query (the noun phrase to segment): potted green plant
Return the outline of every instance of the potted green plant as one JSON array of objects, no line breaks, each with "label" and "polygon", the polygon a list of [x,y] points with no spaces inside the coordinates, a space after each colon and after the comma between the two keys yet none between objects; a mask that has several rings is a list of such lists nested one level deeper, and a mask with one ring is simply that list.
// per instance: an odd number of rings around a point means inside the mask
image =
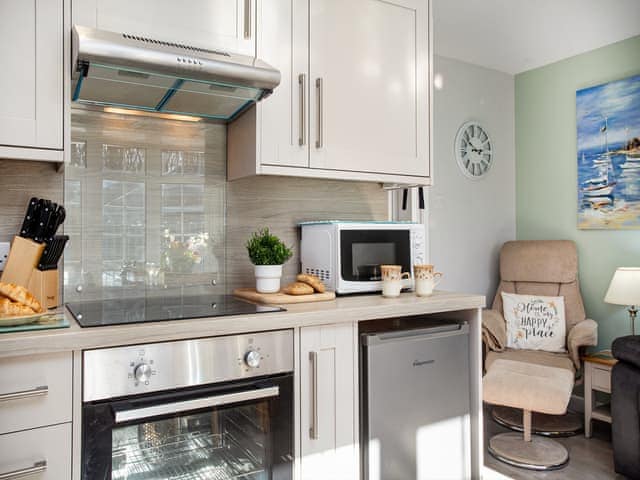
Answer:
[{"label": "potted green plant", "polygon": [[279,238],[271,233],[268,228],[264,228],[253,233],[246,244],[249,257],[254,266],[256,281],[256,290],[261,293],[277,293],[280,289],[280,280],[282,276],[282,265],[292,257],[292,250],[285,245]]}]

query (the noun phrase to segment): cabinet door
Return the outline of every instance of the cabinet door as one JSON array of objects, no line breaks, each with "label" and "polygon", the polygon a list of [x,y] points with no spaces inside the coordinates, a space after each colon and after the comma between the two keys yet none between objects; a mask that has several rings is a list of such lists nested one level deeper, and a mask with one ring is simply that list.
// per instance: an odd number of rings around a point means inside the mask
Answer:
[{"label": "cabinet door", "polygon": [[312,139],[310,159],[310,167],[315,168],[421,176],[429,176],[429,76],[429,2],[425,0],[318,0],[310,3],[310,76],[314,91],[311,106]]},{"label": "cabinet door", "polygon": [[70,422],[49,427],[22,431],[10,434],[0,435],[0,479],[16,479],[21,478],[39,480],[71,480],[71,444],[72,436]]},{"label": "cabinet door", "polygon": [[258,133],[260,145],[260,164],[267,165],[308,167],[309,155],[308,103],[309,99],[308,54],[308,0],[272,0],[258,3],[257,49],[259,58],[278,69],[281,74],[281,82],[272,95],[257,105],[258,123]]},{"label": "cabinet door", "polygon": [[317,327],[306,327],[301,329],[300,338],[301,345],[300,352],[301,443],[300,460],[301,479],[335,480],[358,479],[358,453],[355,433],[357,372],[354,357],[354,328],[352,324],[343,324]]},{"label": "cabinet door", "polygon": [[255,56],[255,0],[190,0],[182,3],[172,0],[73,0],[73,23],[105,30],[145,36],[160,40],[177,42],[207,48],[214,48]]},{"label": "cabinet door", "polygon": [[2,71],[0,75],[0,145],[52,149],[63,149],[63,0],[1,0],[0,5],[0,16],[3,20],[0,30],[0,58],[2,58]]}]

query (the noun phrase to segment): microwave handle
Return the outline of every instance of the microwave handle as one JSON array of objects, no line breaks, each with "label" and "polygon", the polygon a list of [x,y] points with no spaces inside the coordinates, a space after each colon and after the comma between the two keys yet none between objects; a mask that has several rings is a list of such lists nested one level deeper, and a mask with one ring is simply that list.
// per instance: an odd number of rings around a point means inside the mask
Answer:
[{"label": "microwave handle", "polygon": [[146,407],[116,411],[115,414],[115,423],[117,424],[154,417],[210,407],[220,406],[235,403],[279,396],[279,386],[273,386],[254,390],[250,390],[207,397]]}]

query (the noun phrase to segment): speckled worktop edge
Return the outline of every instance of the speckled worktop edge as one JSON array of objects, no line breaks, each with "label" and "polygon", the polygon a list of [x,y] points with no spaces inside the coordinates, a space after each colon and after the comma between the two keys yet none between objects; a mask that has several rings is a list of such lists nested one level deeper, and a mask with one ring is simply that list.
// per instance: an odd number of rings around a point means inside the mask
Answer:
[{"label": "speckled worktop edge", "polygon": [[40,354],[176,340],[300,327],[387,318],[481,308],[485,306],[485,296],[479,295],[438,291],[429,297],[418,297],[411,293],[404,293],[397,299],[387,299],[379,295],[364,295],[340,297],[332,301],[285,305],[286,311],[235,316],[231,316],[88,328],[81,328],[67,312],[70,328],[4,334],[0,335],[0,357]]}]

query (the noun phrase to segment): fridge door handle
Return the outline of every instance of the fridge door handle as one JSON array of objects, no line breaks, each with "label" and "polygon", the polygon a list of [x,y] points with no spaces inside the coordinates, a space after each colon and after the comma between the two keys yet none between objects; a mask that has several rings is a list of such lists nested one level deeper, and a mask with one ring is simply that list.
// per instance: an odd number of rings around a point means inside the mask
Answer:
[{"label": "fridge door handle", "polygon": [[177,402],[169,403],[146,407],[117,411],[115,413],[115,424],[121,423],[177,413],[204,408],[220,406],[241,402],[274,397],[279,395],[279,386],[273,386],[254,390],[250,390],[219,395]]},{"label": "fridge door handle", "polygon": [[467,334],[469,331],[468,323],[465,323],[419,329],[394,332],[393,331],[368,335],[364,333],[361,337],[362,344],[367,345],[371,345],[382,344],[390,342],[410,340],[422,340],[428,338],[440,338],[463,334]]},{"label": "fridge door handle", "polygon": [[312,350],[309,354],[309,358],[311,365],[311,385],[312,389],[311,396],[311,422],[309,430],[310,438],[315,440],[319,439],[319,430],[318,407],[318,353]]}]

